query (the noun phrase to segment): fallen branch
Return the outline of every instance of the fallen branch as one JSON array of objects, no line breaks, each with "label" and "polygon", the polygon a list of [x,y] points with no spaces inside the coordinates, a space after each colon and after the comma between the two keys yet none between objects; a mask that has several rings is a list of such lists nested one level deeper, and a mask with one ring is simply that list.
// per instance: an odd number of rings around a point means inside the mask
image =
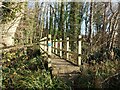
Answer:
[{"label": "fallen branch", "polygon": [[104,82],[106,82],[113,78],[114,77],[116,77],[120,75],[120,72],[117,73],[107,78],[101,83],[102,85],[106,83]]}]

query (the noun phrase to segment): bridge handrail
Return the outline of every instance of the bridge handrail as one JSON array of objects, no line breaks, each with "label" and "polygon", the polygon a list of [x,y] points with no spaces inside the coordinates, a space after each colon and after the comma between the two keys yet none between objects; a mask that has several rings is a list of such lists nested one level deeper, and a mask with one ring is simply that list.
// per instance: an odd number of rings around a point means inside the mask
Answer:
[{"label": "bridge handrail", "polygon": [[33,43],[31,44],[21,45],[17,45],[4,47],[0,47],[0,50],[8,51],[6,50],[10,49],[15,49],[27,47],[33,46],[33,45],[38,43]]},{"label": "bridge handrail", "polygon": [[[40,40],[40,46],[41,44],[43,48],[41,49],[45,49],[46,52],[48,50],[49,51],[48,47],[51,47],[51,50],[50,48],[51,52],[52,52],[58,55],[58,51],[60,51],[59,55],[62,59],[62,52],[65,52],[67,56],[66,59],[69,59],[69,55],[70,57],[69,53],[76,55],[78,58],[78,65],[81,65],[81,54],[82,56],[81,49],[81,41],[83,41],[82,37],[81,36],[80,34],[79,37],[76,39],[69,39],[69,38],[68,36],[66,40],[58,39],[60,40],[55,39],[57,40],[51,40],[51,37],[50,39],[46,37]],[[71,51],[69,48],[69,42],[71,41],[77,41],[78,43],[78,53],[76,52]],[[64,42],[67,44],[67,48],[65,49],[62,48],[63,41]],[[60,44],[58,47],[58,42]],[[51,43],[52,44],[49,43],[50,41]]]},{"label": "bridge handrail", "polygon": [[56,40],[58,41],[53,40],[51,41],[57,42],[61,42],[72,41],[77,41],[81,40],[84,41],[82,38],[80,39],[75,39],[63,40]]},{"label": "bridge handrail", "polygon": [[60,51],[65,51],[63,52],[74,54],[78,55],[78,53],[71,51],[66,51],[65,49],[61,49],[53,47],[51,47]]}]

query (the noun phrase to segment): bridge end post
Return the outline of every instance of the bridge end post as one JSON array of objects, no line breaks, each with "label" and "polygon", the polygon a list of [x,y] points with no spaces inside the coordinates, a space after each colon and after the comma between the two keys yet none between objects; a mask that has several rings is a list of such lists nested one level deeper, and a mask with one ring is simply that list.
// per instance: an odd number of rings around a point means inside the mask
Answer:
[{"label": "bridge end post", "polygon": [[47,37],[45,37],[45,42],[44,40],[45,47],[44,45],[44,50],[47,51],[47,39],[46,41]]},{"label": "bridge end post", "polygon": [[81,40],[82,36],[80,34],[79,36],[78,39],[79,37],[78,42],[78,65],[79,67],[82,63],[81,56],[81,50],[82,52],[81,45]]},{"label": "bridge end post", "polygon": [[51,53],[52,48],[51,35],[50,33],[48,36],[48,68],[51,68],[52,67],[51,62],[51,57],[52,51]]}]

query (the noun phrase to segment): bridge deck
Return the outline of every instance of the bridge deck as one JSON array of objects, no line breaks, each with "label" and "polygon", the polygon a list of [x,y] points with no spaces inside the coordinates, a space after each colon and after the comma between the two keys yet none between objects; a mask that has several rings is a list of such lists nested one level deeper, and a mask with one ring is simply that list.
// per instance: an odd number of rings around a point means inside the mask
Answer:
[{"label": "bridge deck", "polygon": [[53,72],[52,70],[53,75],[55,75],[61,78],[63,78],[63,80],[71,81],[75,79],[75,76],[76,78],[79,73],[80,75],[80,67],[74,65],[70,63],[63,59],[61,59],[57,56],[53,54],[52,57],[52,61],[51,59],[52,64]]}]

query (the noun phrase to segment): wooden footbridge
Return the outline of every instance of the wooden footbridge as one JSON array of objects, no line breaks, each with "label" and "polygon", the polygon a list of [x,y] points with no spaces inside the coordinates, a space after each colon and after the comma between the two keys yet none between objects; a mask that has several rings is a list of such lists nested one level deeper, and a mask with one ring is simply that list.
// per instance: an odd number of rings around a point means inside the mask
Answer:
[{"label": "wooden footbridge", "polygon": [[[41,50],[47,54],[48,56],[48,67],[52,67],[52,74],[60,77],[64,79],[65,80],[69,80],[73,81],[71,80],[76,77],[80,72],[80,67],[79,67],[81,64],[81,36],[79,36],[77,43],[78,41],[78,53],[70,51],[70,47],[69,45],[71,44],[69,44],[71,40],[70,41],[68,36],[66,40],[58,39],[60,40],[55,39],[57,40],[51,40],[51,35],[48,35],[48,37],[45,37],[40,40],[40,46]],[[63,45],[64,47],[66,46],[66,48],[63,48]],[[64,45],[62,44],[66,44]]]}]

